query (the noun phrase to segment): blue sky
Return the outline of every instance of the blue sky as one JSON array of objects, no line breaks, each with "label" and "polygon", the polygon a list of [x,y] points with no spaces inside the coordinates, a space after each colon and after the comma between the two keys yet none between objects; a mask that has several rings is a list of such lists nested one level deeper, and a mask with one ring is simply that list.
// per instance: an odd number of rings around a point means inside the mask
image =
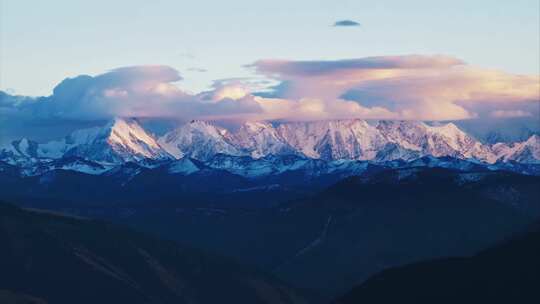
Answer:
[{"label": "blue sky", "polygon": [[[538,75],[540,66],[539,57],[539,1],[329,1],[238,1],[136,1],[78,1],[58,0],[40,1],[18,0],[1,0],[0,30],[0,90],[25,95],[49,95],[56,84],[65,78],[83,74],[97,75],[118,67],[148,64],[167,65],[179,70],[184,79],[180,84],[183,89],[199,92],[216,79],[251,76],[254,72],[243,67],[260,59],[276,58],[294,60],[327,60],[410,54],[444,54],[456,57],[474,66],[499,69],[509,73]],[[348,18],[360,23],[361,27],[333,27],[334,22]]]}]

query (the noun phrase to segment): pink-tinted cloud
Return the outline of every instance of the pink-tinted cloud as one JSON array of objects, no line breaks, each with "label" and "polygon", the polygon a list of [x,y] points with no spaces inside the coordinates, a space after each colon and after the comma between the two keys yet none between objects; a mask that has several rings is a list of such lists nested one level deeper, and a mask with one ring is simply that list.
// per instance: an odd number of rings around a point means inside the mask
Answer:
[{"label": "pink-tinted cloud", "polygon": [[[494,111],[498,110],[526,112],[539,103],[540,81],[539,76],[514,75],[498,71],[470,66],[455,58],[444,56],[413,56],[374,57],[359,59],[328,61],[300,61],[266,60],[258,61],[252,65],[257,72],[281,81],[270,96],[290,100],[317,99],[327,104],[326,109],[342,108],[344,102],[357,102],[363,110],[357,113],[360,117],[377,109],[376,113],[381,113],[383,108],[386,117],[390,116],[401,119],[444,120],[464,119],[490,115]],[[333,112],[327,111],[328,116],[332,118]]]},{"label": "pink-tinted cloud", "polygon": [[[259,105],[251,98],[241,99],[238,92],[224,87],[215,92],[216,97],[215,102],[209,102],[200,96],[184,92],[175,83],[183,79],[175,69],[165,66],[136,66],[117,69],[94,77],[85,75],[66,79],[55,87],[51,96],[35,98],[24,98],[4,94],[0,96],[0,111],[8,111],[11,118],[34,120],[96,120],[107,119],[115,116],[134,117],[167,117],[188,119],[219,115],[223,116],[244,114],[261,111]],[[230,98],[234,93],[237,98]]]},{"label": "pink-tinted cloud", "polygon": [[539,76],[516,75],[470,66],[455,58],[440,55],[434,56],[410,55],[406,56],[372,57],[356,59],[329,61],[307,61],[261,60],[251,65],[257,72],[274,82],[236,78],[217,81],[209,91],[193,94],[181,90],[176,84],[183,79],[177,70],[166,66],[140,66],[119,68],[97,76],[80,76],[62,81],[54,90],[51,96],[36,98],[23,98],[0,93],[0,113],[9,119],[32,120],[89,120],[106,119],[114,116],[163,117],[186,119],[200,118],[205,119],[309,120],[343,118],[449,120],[481,117],[537,116],[540,86]]},{"label": "pink-tinted cloud", "polygon": [[527,117],[534,116],[529,112],[528,112],[520,110],[497,110],[490,113],[490,116],[496,118],[508,118],[523,117]]},{"label": "pink-tinted cloud", "polygon": [[456,58],[442,55],[425,56],[419,55],[408,55],[404,56],[386,56],[370,57],[355,59],[331,60],[298,61],[282,60],[260,60],[247,67],[253,67],[259,72],[264,74],[277,75],[282,77],[293,76],[316,77],[322,75],[328,75],[334,73],[340,73],[348,71],[369,70],[417,69],[446,68],[464,64],[464,62]]}]

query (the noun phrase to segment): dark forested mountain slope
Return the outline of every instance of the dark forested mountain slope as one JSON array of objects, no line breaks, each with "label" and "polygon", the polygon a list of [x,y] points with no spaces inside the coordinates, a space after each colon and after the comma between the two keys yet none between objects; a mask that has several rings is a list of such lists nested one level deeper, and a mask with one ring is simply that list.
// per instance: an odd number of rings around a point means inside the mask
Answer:
[{"label": "dark forested mountain slope", "polygon": [[379,171],[373,174],[345,179],[317,195],[285,203],[275,208],[251,211],[222,208],[188,208],[184,207],[112,208],[107,217],[190,245],[215,251],[261,267],[296,286],[318,289],[332,295],[343,292],[385,268],[433,258],[471,255],[524,228],[532,222],[537,213],[539,202],[538,177],[501,172],[482,172],[470,173],[434,168],[409,168],[411,169]]},{"label": "dark forested mountain slope", "polygon": [[[292,282],[306,286],[337,290],[354,282],[360,282],[372,274],[388,267],[439,257],[470,255],[522,229],[531,223],[538,207],[539,189],[532,187],[540,181],[535,177],[522,179],[522,176],[512,174],[478,177],[465,176],[456,171],[441,169],[424,169],[386,170],[368,178],[354,177],[343,181],[314,197],[296,202],[281,209],[280,223],[289,223],[288,231],[281,231],[282,238],[299,237],[301,231],[312,236],[296,249],[295,255],[276,267],[275,273]],[[516,197],[502,197],[506,192],[519,193]]]},{"label": "dark forested mountain slope", "polygon": [[132,231],[101,222],[19,209],[0,202],[0,300],[10,301],[27,300],[31,303],[215,303],[223,302],[238,303],[306,303],[302,296],[294,290],[272,277],[250,269],[224,258],[181,247],[172,242],[160,241]]},{"label": "dark forested mountain slope", "polygon": [[451,258],[422,262],[386,270],[374,276],[342,297],[336,302],[342,304],[401,303],[540,303],[540,295],[538,288],[540,280],[540,226],[537,224],[532,230],[511,240],[468,258]]}]

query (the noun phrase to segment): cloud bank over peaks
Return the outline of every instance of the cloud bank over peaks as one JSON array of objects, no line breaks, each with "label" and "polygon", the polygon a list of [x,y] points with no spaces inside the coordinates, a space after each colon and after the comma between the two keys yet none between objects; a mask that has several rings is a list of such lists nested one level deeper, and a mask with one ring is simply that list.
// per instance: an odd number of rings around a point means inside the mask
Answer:
[{"label": "cloud bank over peaks", "polygon": [[250,79],[234,78],[215,81],[208,91],[195,94],[184,91],[178,85],[183,79],[179,72],[172,67],[156,65],[118,68],[96,76],[83,75],[65,79],[54,88],[52,96],[35,97],[15,96],[0,91],[0,122],[3,126],[0,136],[4,137],[13,130],[40,122],[51,125],[67,121],[88,121],[109,119],[116,116],[148,118],[248,120],[279,120],[298,121],[347,118],[383,119],[454,120],[473,118],[539,117],[540,93],[540,79],[538,75],[517,75],[470,65],[457,58],[441,55],[408,55],[371,57],[353,59],[300,61],[288,60],[260,60],[247,66],[258,75]]},{"label": "cloud bank over peaks", "polygon": [[20,119],[62,119],[87,120],[108,119],[115,116],[130,117],[169,117],[190,119],[194,117],[200,117],[216,115],[260,111],[256,106],[243,107],[241,102],[235,107],[211,104],[199,95],[188,93],[180,89],[175,83],[183,79],[177,70],[167,66],[135,66],[115,69],[103,74],[95,76],[82,75],[64,80],[54,88],[52,96],[34,98],[14,96],[3,93],[0,97],[0,110]]}]

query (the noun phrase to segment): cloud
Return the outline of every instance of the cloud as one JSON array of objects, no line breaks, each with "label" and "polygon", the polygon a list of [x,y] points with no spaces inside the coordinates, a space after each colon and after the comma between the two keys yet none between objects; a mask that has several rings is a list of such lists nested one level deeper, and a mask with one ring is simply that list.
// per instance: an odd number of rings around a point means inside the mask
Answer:
[{"label": "cloud", "polygon": [[[172,68],[165,66],[136,66],[116,69],[94,77],[86,75],[66,79],[54,88],[52,95],[35,99],[26,99],[5,94],[0,100],[0,106],[5,104],[18,115],[41,119],[58,119],[91,120],[106,119],[116,116],[156,117],[177,117],[189,119],[193,116],[215,115],[220,114],[224,109],[223,105],[218,106],[210,104],[199,96],[182,91],[175,83],[182,80],[179,72]],[[239,113],[250,112],[254,110],[252,106],[245,108],[241,102],[234,109]],[[223,86],[221,100],[230,97],[223,95],[226,90]],[[233,106],[227,106],[227,113],[233,113]]]},{"label": "cloud", "polygon": [[404,56],[390,56],[370,57],[355,59],[331,60],[307,61],[272,60],[260,60],[246,67],[253,67],[259,72],[265,74],[287,76],[300,76],[315,77],[321,75],[327,75],[335,73],[341,73],[349,71],[372,70],[388,70],[421,69],[446,68],[465,64],[464,62],[456,58],[442,55],[427,56],[415,55],[408,55]]},{"label": "cloud", "polygon": [[230,99],[237,100],[249,95],[252,97],[256,96],[252,93],[261,90],[268,90],[271,85],[275,84],[275,81],[271,81],[266,79],[250,78],[241,77],[237,78],[230,78],[214,80],[211,86],[210,90],[199,93],[198,96],[201,100],[208,101],[219,101],[225,99]]},{"label": "cloud", "polygon": [[352,20],[338,20],[340,21],[336,21],[333,26],[336,27],[359,27],[360,25],[361,24],[357,22]]},{"label": "cloud", "polygon": [[22,132],[34,126],[34,131],[60,125],[70,127],[116,116],[148,118],[258,120],[309,120],[351,118],[380,119],[454,120],[472,118],[539,117],[540,97],[540,76],[516,75],[469,65],[457,58],[440,55],[429,56],[417,55],[402,56],[386,56],[339,60],[292,61],[288,60],[261,60],[249,65],[259,76],[251,78],[233,78],[216,80],[208,91],[195,94],[183,91],[178,85],[183,79],[178,70],[165,66],[138,66],[118,68],[96,76],[83,75],[66,79],[55,87],[52,95],[38,98],[11,95],[0,91],[0,141],[14,134]]},{"label": "cloud", "polygon": [[[116,116],[126,117],[187,119],[213,117],[233,117],[261,112],[261,106],[250,96],[241,96],[230,88],[223,87],[215,91],[216,98],[208,100],[203,99],[201,95],[190,94],[180,89],[175,83],[182,80],[178,71],[170,67],[164,66],[136,66],[115,69],[100,75],[94,76],[83,75],[65,79],[53,89],[53,95],[35,98],[11,95],[0,91],[0,122],[2,126],[0,142],[14,133],[19,133],[19,129],[35,129],[42,125],[63,124],[77,122],[85,125],[89,122],[106,120]],[[230,98],[234,93],[236,98]]]},{"label": "cloud", "polygon": [[302,98],[297,100],[255,97],[255,99],[263,110],[263,114],[252,116],[255,118],[270,120],[307,121],[333,119],[351,119],[355,118],[376,119],[395,119],[399,118],[395,114],[382,107],[374,107],[370,108],[364,107],[355,102],[343,100],[338,100],[331,102],[318,98]]},{"label": "cloud", "polygon": [[193,67],[189,68],[187,70],[192,72],[196,72],[203,73],[208,72],[208,70],[203,68]]},{"label": "cloud", "polygon": [[[491,112],[499,110],[531,112],[530,108],[537,107],[539,102],[540,82],[539,76],[516,75],[498,71],[471,66],[456,58],[439,55],[431,56],[410,55],[406,56],[371,57],[355,59],[318,61],[261,60],[249,65],[257,72],[280,81],[271,93],[266,92],[263,96],[293,100],[306,99],[319,99],[331,105],[340,105],[346,102],[355,102],[361,106],[364,116],[371,109],[384,109],[394,117],[401,119],[450,120],[489,116]],[[332,113],[327,114],[332,118]]]},{"label": "cloud", "polygon": [[492,117],[499,118],[506,118],[523,117],[527,117],[534,116],[529,112],[528,112],[520,110],[506,110],[508,111],[502,110],[497,110],[490,113],[491,118]]}]

